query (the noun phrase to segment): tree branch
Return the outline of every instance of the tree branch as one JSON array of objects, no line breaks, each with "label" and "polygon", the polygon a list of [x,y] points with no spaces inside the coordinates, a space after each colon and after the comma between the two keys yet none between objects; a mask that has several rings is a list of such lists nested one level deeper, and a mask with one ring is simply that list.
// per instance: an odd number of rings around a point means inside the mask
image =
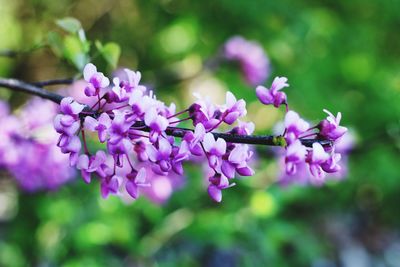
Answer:
[{"label": "tree branch", "polygon": [[38,96],[42,98],[50,100],[58,104],[60,104],[61,100],[62,100],[63,96],[57,94],[43,89],[37,86],[15,79],[10,79],[0,78],[0,87],[11,89],[15,91],[21,92],[29,94]]},{"label": "tree branch", "polygon": [[63,79],[55,79],[51,80],[43,81],[33,83],[31,84],[39,87],[42,87],[54,85],[68,85],[72,84],[75,80],[72,78],[67,78]]},{"label": "tree branch", "polygon": [[[15,79],[8,79],[0,78],[0,87],[2,87],[14,90],[18,92],[22,92],[38,96],[42,98],[47,99],[56,103],[59,104],[63,98],[63,96],[57,94],[46,90],[35,85],[41,85],[41,86],[57,84],[68,84],[74,81],[71,79],[56,80],[39,82],[32,84]],[[226,133],[217,133],[213,132],[214,138],[223,138],[226,142],[257,145],[278,146],[286,146],[286,142],[283,136],[263,135],[241,135]],[[192,129],[173,127],[168,127],[166,131],[167,135],[181,138],[189,131],[193,131]],[[317,142],[324,146],[331,146],[333,142],[329,140],[309,139],[299,139],[304,146],[311,147],[313,143]],[[134,124],[134,126],[140,128],[140,131],[150,132],[150,128],[142,122],[138,122]]]}]

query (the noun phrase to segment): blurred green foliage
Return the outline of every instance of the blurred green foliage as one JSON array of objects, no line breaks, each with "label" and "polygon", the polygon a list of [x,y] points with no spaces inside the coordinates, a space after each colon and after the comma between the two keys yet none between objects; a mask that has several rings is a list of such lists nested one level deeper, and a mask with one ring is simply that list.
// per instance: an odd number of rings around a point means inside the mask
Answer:
[{"label": "blurred green foliage", "polygon": [[[188,166],[186,187],[174,194],[167,204],[158,206],[143,198],[129,205],[116,198],[101,200],[98,184],[85,185],[79,179],[56,192],[31,194],[20,193],[12,200],[17,203],[14,216],[3,218],[0,227],[0,266],[351,266],[343,255],[354,244],[361,248],[372,266],[399,266],[390,253],[390,244],[399,242],[400,212],[400,172],[398,168],[400,141],[400,69],[399,2],[390,0],[374,1],[357,0],[351,1],[277,1],[215,0],[199,1],[177,0],[146,1],[142,0],[99,1],[51,0],[12,1],[0,0],[0,50],[19,51],[15,57],[0,57],[0,75],[32,81],[77,75],[86,62],[95,61],[102,70],[111,72],[117,65],[142,70],[145,83],[156,86],[158,96],[167,102],[174,101],[182,108],[190,101],[192,89],[198,80],[189,79],[201,69],[202,63],[215,56],[225,40],[237,34],[261,42],[270,57],[274,75],[287,76],[291,86],[287,91],[291,107],[310,119],[323,118],[322,108],[343,112],[343,124],[352,127],[357,132],[358,144],[350,159],[348,179],[340,182],[333,182],[321,188],[290,187],[282,189],[275,184],[277,164],[264,156],[269,151],[261,150],[256,176],[238,181],[238,186],[224,192],[223,204],[212,204],[203,188],[201,171],[195,166]],[[246,85],[235,67],[224,65],[214,73],[202,73],[200,77],[205,92],[218,96],[229,88],[235,95],[248,101],[249,117],[256,122],[258,132],[265,133],[282,117],[282,113],[257,104],[254,91]],[[2,91],[1,95],[18,104],[19,95],[8,95]],[[15,187],[5,184],[0,191],[7,192]],[[352,254],[355,262],[360,259],[359,254]]]}]

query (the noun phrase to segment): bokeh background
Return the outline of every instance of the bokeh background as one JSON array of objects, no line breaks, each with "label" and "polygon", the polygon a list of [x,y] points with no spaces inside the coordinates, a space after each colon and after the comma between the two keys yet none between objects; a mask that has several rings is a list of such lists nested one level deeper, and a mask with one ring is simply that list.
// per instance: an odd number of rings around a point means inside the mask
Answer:
[{"label": "bokeh background", "polygon": [[[291,106],[305,117],[317,121],[323,117],[322,108],[343,112],[342,124],[351,128],[356,138],[356,145],[350,157],[348,177],[340,182],[331,182],[320,188],[298,186],[282,187],[276,184],[278,166],[267,149],[259,149],[256,176],[239,180],[237,186],[224,192],[223,202],[217,205],[209,199],[203,187],[203,171],[195,166],[187,165],[186,184],[161,205],[144,198],[130,204],[114,197],[104,200],[100,197],[98,184],[85,185],[79,178],[53,192],[24,193],[7,173],[2,173],[0,181],[0,266],[313,266],[317,267],[350,266],[400,266],[400,173],[399,166],[400,132],[400,2],[394,0],[312,1],[210,0],[198,1],[178,0],[146,1],[122,0],[118,1],[98,0],[77,1],[69,0],[0,0],[0,51],[18,51],[17,55],[10,57],[0,56],[0,76],[32,81],[75,76],[78,70],[46,45],[50,33],[66,34],[54,22],[69,15],[80,20],[89,40],[115,43],[120,46],[121,57],[117,65],[142,71],[144,82],[155,89],[160,98],[167,102],[174,101],[182,108],[193,100],[192,92],[196,91],[213,96],[218,102],[228,89],[247,101],[249,118],[255,122],[257,133],[268,133],[283,116],[283,112],[257,103],[253,87],[246,84],[236,65],[225,64],[204,71],[204,62],[217,56],[225,41],[236,34],[260,42],[271,60],[272,73],[266,84],[275,76],[287,76],[290,84],[287,92]],[[1,90],[0,95],[16,109],[26,100],[27,96]],[[100,68],[110,73],[111,67],[97,57]]]}]

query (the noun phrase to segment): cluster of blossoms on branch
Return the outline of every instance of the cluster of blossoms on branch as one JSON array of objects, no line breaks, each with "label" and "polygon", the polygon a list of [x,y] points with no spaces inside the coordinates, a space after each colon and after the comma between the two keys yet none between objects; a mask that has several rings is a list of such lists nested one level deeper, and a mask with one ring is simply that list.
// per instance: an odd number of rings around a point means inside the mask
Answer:
[{"label": "cluster of blossoms on branch", "polygon": [[[208,179],[208,194],[215,202],[222,201],[222,191],[235,185],[233,179],[237,176],[250,176],[255,173],[249,165],[252,154],[248,144],[236,142],[231,137],[251,136],[255,127],[253,123],[240,121],[246,114],[246,102],[242,99],[238,100],[231,92],[226,92],[226,102],[221,105],[216,105],[206,98],[196,95],[197,100],[186,109],[177,112],[175,104],[167,105],[156,98],[155,94],[140,83],[141,73],[125,69],[125,78],[113,77],[112,82],[91,63],[85,66],[83,74],[86,84],[84,92],[92,104],[86,105],[79,103],[71,97],[64,98],[60,105],[60,113],[55,117],[54,124],[56,131],[60,134],[58,144],[62,152],[69,155],[71,165],[80,170],[84,181],[90,183],[94,174],[100,179],[101,193],[104,198],[111,194],[118,195],[129,195],[135,199],[139,196],[139,192],[151,186],[149,177],[156,175],[167,176],[170,172],[181,176],[184,172],[182,164],[190,160],[205,160],[211,173]],[[286,77],[276,77],[270,89],[260,86],[255,91],[262,104],[278,106],[286,105],[285,130],[273,145],[279,145],[285,148],[286,172],[290,175],[295,175],[299,165],[303,163],[307,164],[313,176],[318,180],[322,181],[325,173],[337,172],[339,168],[340,154],[336,153],[334,143],[346,132],[346,128],[340,126],[340,112],[336,118],[332,114],[313,128],[295,112],[288,109],[286,94],[280,90],[288,86]],[[95,134],[98,140],[106,149],[89,150],[87,143],[87,134]],[[316,139],[310,148],[302,144],[303,138]],[[178,127],[184,120],[192,123],[193,129]],[[329,146],[322,146],[318,140],[329,140]],[[230,130],[222,132],[227,126],[231,126]]]},{"label": "cluster of blossoms on branch", "polygon": [[[320,185],[324,183],[326,174],[339,172],[342,167],[338,164],[341,158],[341,154],[335,151],[336,144],[347,131],[347,128],[340,125],[341,113],[339,112],[336,117],[328,111],[324,110],[329,116],[313,127],[306,121],[300,117],[298,113],[288,108],[287,97],[285,93],[280,90],[288,86],[286,77],[276,77],[273,82],[269,90],[263,86],[257,86],[256,93],[258,98],[264,105],[273,105],[278,108],[281,105],[285,105],[287,110],[284,120],[284,131],[283,135],[285,138],[286,144],[284,156],[286,179],[296,181],[295,177],[303,176],[298,171],[299,167],[303,167],[302,171],[309,171],[309,183],[316,185]],[[316,140],[309,148],[302,144],[301,139],[312,139]],[[332,142],[329,146],[322,146],[317,140],[328,140]]]},{"label": "cluster of blossoms on branch", "polygon": [[17,114],[12,114],[7,103],[2,101],[0,103],[0,168],[10,173],[15,178],[22,189],[31,192],[41,190],[54,190],[74,178],[76,173],[74,169],[69,166],[68,161],[68,156],[62,154],[56,146],[58,136],[53,127],[53,119],[58,111],[57,105],[51,102],[38,98],[33,98],[22,107]]}]

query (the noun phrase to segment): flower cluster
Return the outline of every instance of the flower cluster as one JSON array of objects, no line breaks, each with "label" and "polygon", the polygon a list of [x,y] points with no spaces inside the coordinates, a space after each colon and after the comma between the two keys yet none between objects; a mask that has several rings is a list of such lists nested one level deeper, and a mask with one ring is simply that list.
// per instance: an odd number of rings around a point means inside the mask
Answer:
[{"label": "flower cluster", "polygon": [[[260,86],[256,87],[256,92],[257,96],[262,103],[268,105],[273,105],[278,108],[281,105],[285,105],[287,111],[284,122],[284,136],[287,144],[284,158],[286,175],[290,177],[296,177],[300,168],[303,171],[308,169],[310,173],[308,182],[315,185],[319,185],[323,184],[326,173],[334,173],[340,171],[341,167],[338,163],[341,158],[341,154],[335,151],[336,144],[347,131],[347,128],[340,125],[341,113],[339,112],[336,117],[328,111],[324,110],[328,117],[315,126],[311,127],[309,123],[300,117],[298,113],[288,109],[287,98],[286,93],[278,91],[288,86],[286,77],[276,77],[274,80],[270,89]],[[324,147],[318,142],[312,143],[312,147],[307,147],[303,145],[301,141],[306,139],[330,141],[330,144]]]},{"label": "flower cluster", "polygon": [[68,157],[61,153],[55,145],[57,141],[57,135],[52,126],[52,121],[54,116],[57,112],[57,105],[52,103],[38,98],[34,98],[27,103],[20,111],[17,115],[11,114],[8,105],[4,102],[0,102],[0,166],[14,176],[22,189],[30,192],[44,189],[53,190],[70,180],[74,177],[75,171],[68,166]]},{"label": "flower cluster", "polygon": [[[316,127],[310,128],[308,123],[299,117],[299,115],[293,111],[289,111],[286,115],[285,120],[285,136],[288,143],[285,159],[286,165],[286,173],[292,176],[296,174],[297,166],[301,164],[306,164],[311,174],[309,182],[315,185],[321,185],[324,181],[326,173],[334,173],[340,171],[341,167],[338,163],[341,158],[341,154],[335,152],[335,145],[340,138],[346,133],[347,129],[339,125],[340,119],[340,113],[335,117],[329,112],[325,110],[328,114],[328,118],[322,121],[319,125],[325,125],[324,128],[318,126]],[[311,148],[307,148],[300,143],[299,138],[317,138],[325,140],[330,140],[333,144],[323,147],[319,142],[314,142]]]},{"label": "flower cluster", "polygon": [[325,177],[321,181],[321,178],[317,179],[315,177],[311,172],[308,164],[305,160],[300,162],[296,166],[296,172],[293,174],[286,172],[285,155],[280,153],[281,158],[280,163],[282,167],[279,176],[278,174],[279,184],[286,186],[292,184],[297,184],[306,185],[310,184],[320,186],[323,181],[332,180],[339,180],[347,176],[347,161],[349,152],[353,149],[355,140],[354,141],[354,137],[351,133],[347,133],[335,142],[335,153],[340,154],[340,167],[336,164],[337,172],[327,172]]},{"label": "flower cluster", "polygon": [[[208,194],[216,202],[222,201],[222,191],[235,185],[233,179],[238,176],[250,176],[254,174],[249,162],[253,155],[248,144],[231,141],[227,136],[250,136],[254,130],[254,123],[241,121],[247,112],[245,101],[234,96],[231,92],[227,92],[225,103],[217,106],[207,98],[196,95],[197,100],[185,110],[177,112],[174,103],[168,106],[156,98],[153,92],[140,84],[141,73],[125,69],[126,78],[118,77],[112,78],[112,83],[90,63],[84,69],[85,88],[84,92],[88,100],[82,101],[91,105],[80,104],[71,97],[64,98],[61,103],[60,114],[54,119],[54,126],[59,135],[58,145],[62,152],[70,155],[70,164],[80,170],[84,181],[91,184],[93,173],[100,179],[101,194],[105,198],[110,195],[129,196],[135,200],[141,192],[149,192],[153,176],[166,177],[172,173],[181,176],[184,172],[182,164],[189,160],[204,160],[207,164],[210,174],[208,178]],[[312,128],[293,111],[288,111],[285,120],[285,132],[282,137],[286,142],[286,171],[291,175],[295,174],[300,163],[306,162],[315,177],[321,178],[324,172],[334,172],[339,170],[338,162],[341,156],[334,152],[334,146],[324,147],[317,141],[309,148],[302,145],[302,139],[314,135],[320,140],[335,141],[346,132],[346,128],[340,126],[340,115],[334,117],[330,114],[328,118]],[[276,106],[287,105],[286,94],[280,90],[288,86],[286,77],[276,77],[270,89],[258,86],[256,93],[262,103]],[[89,151],[86,137],[89,134],[96,137],[106,150]],[[179,124],[185,121],[190,121],[195,129],[180,128]],[[231,129],[219,135],[221,129],[231,125]],[[318,133],[308,133],[314,129],[319,129]]]},{"label": "flower cluster", "polygon": [[224,56],[227,60],[231,60],[238,61],[242,70],[245,79],[250,85],[255,86],[264,83],[268,77],[270,72],[270,65],[269,60],[262,47],[260,44],[254,41],[249,41],[240,36],[236,36],[231,38],[225,43],[224,50]]}]

